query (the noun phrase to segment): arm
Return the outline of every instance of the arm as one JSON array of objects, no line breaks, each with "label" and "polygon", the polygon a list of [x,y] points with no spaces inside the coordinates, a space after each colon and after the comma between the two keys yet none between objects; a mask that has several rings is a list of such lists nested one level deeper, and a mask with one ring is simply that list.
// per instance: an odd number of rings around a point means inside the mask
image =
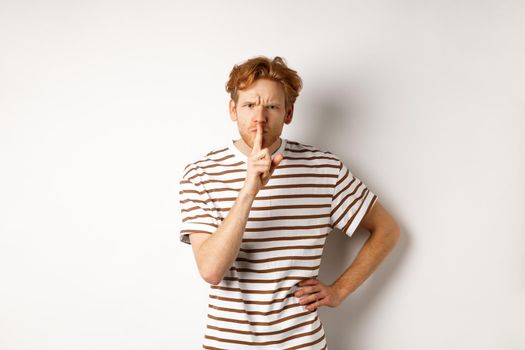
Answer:
[{"label": "arm", "polygon": [[353,262],[331,286],[337,293],[341,301],[358,288],[375,270],[392,249],[399,239],[400,235],[400,230],[399,226],[394,219],[377,200],[369,212],[362,220],[359,226],[369,231],[371,235],[361,249]]},{"label": "arm", "polygon": [[257,124],[257,130],[251,154],[248,158],[247,171],[245,182],[235,202],[222,223],[213,235],[192,233],[190,238],[195,258],[201,275],[209,284],[218,284],[232,264],[238,254],[251,207],[259,190],[265,186],[273,172],[283,158],[283,154],[278,154],[272,159],[268,148],[262,149],[263,132],[261,124]]},{"label": "arm", "polygon": [[299,303],[307,309],[311,311],[316,309],[320,306],[325,306],[336,307],[351,293],[357,289],[375,270],[380,263],[393,247],[399,238],[400,234],[399,226],[377,199],[370,210],[363,218],[358,227],[362,227],[371,232],[371,235],[359,252],[356,258],[352,263],[336,281],[330,285],[326,285],[316,278],[307,279],[298,283],[299,289],[294,295],[299,298]]},{"label": "arm", "polygon": [[238,253],[251,207],[256,196],[242,188],[234,204],[224,220],[213,235],[205,234],[198,234],[194,233],[190,235],[190,240],[192,245],[195,258],[201,275],[205,281],[211,284],[218,284],[222,279],[225,273],[231,266]]}]

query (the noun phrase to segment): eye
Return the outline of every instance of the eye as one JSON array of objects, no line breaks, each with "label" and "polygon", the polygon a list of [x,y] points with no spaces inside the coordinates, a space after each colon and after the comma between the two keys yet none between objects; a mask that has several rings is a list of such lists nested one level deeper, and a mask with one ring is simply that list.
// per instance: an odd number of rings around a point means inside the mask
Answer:
[{"label": "eye", "polygon": [[252,108],[254,104],[252,103],[248,103],[246,106],[250,108]]}]

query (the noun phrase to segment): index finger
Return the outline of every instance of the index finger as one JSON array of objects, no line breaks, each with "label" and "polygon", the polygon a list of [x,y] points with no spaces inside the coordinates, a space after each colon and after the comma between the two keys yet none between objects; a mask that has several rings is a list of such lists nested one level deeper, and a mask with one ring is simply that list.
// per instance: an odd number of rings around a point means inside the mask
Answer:
[{"label": "index finger", "polygon": [[263,138],[262,134],[263,134],[262,130],[262,126],[259,124],[257,124],[257,129],[256,133],[252,150],[252,154],[254,154],[260,151],[262,147],[262,138]]}]

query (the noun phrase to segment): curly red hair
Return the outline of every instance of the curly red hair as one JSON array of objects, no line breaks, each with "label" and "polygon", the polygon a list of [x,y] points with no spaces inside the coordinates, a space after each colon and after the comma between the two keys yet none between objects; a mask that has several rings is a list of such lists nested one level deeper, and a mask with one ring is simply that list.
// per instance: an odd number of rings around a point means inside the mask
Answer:
[{"label": "curly red hair", "polygon": [[277,56],[272,59],[265,56],[258,56],[249,59],[242,63],[234,66],[229,75],[229,79],[226,84],[226,90],[230,95],[231,99],[237,104],[238,98],[238,91],[247,88],[257,79],[269,79],[280,83],[283,88],[285,96],[285,109],[294,104],[302,87],[302,80],[296,72],[288,67],[284,58]]}]

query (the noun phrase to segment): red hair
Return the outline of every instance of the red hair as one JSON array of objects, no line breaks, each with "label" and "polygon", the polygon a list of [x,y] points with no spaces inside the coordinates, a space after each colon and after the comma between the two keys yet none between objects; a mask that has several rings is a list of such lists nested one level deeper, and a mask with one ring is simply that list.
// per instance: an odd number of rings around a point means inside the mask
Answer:
[{"label": "red hair", "polygon": [[229,78],[226,84],[226,90],[230,95],[231,99],[237,104],[238,98],[238,91],[249,87],[256,79],[268,79],[280,83],[283,88],[285,96],[285,109],[294,104],[302,87],[302,80],[299,76],[296,71],[289,68],[284,59],[278,56],[272,59],[264,56],[258,56],[247,60],[241,64],[234,66],[230,73]]}]

